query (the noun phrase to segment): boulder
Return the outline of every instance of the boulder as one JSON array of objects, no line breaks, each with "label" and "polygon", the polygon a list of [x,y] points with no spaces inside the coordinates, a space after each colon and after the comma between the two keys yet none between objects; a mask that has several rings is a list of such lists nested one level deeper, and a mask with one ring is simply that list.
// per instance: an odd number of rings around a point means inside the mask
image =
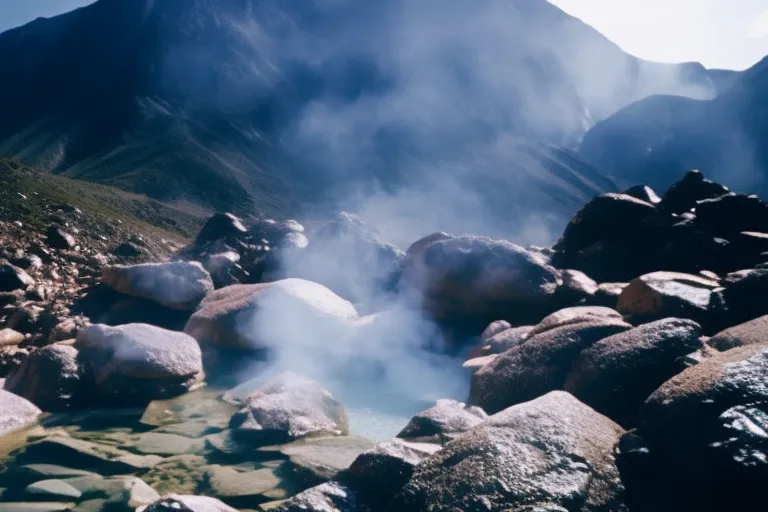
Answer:
[{"label": "boulder", "polygon": [[738,347],[748,345],[754,345],[768,342],[768,316],[763,316],[721,331],[708,339],[707,344],[720,351],[726,351]]},{"label": "boulder", "polygon": [[72,486],[63,480],[50,479],[36,482],[27,486],[25,492],[27,499],[39,501],[72,500],[76,500],[81,497],[82,492]]},{"label": "boulder", "polygon": [[725,308],[719,327],[724,328],[740,324],[762,316],[768,314],[768,304],[764,301],[754,299],[765,294],[768,289],[768,269],[759,269],[727,275],[724,281],[724,289],[720,294]]},{"label": "boulder", "polygon": [[472,375],[488,364],[498,358],[500,354],[493,354],[491,355],[477,357],[467,360],[462,364],[462,368],[468,370]]},{"label": "boulder", "polygon": [[707,359],[675,376],[660,387],[647,399],[639,414],[639,434],[648,448],[643,462],[655,479],[632,479],[631,475],[638,475],[637,464],[629,464],[626,481],[628,489],[650,503],[645,504],[655,510],[735,510],[761,503],[768,497],[765,485],[768,474],[768,465],[765,460],[766,436],[768,429],[768,387],[765,382],[768,371],[768,344],[738,347]]},{"label": "boulder", "polygon": [[597,283],[583,272],[577,270],[568,269],[560,271],[563,283],[558,289],[556,295],[556,299],[559,304],[566,306],[574,305],[582,303],[591,303],[599,288]]},{"label": "boulder", "polygon": [[552,298],[561,281],[558,271],[542,262],[539,257],[521,247],[506,241],[479,237],[458,237],[432,242],[419,253],[406,259],[402,275],[403,286],[409,287],[418,294],[423,309],[439,320],[448,323],[460,322],[470,319],[480,323],[502,318],[519,323],[524,323],[540,316],[551,308]]},{"label": "boulder", "polygon": [[280,487],[281,481],[276,475],[274,470],[267,468],[258,469],[254,471],[239,471],[229,466],[211,465],[207,467],[202,487],[206,494],[242,508],[249,507],[256,507],[270,499],[266,494],[274,493]]},{"label": "boulder", "polygon": [[373,512],[355,490],[340,482],[333,481],[324,483],[306,490],[279,505],[275,510],[279,512]]},{"label": "boulder", "polygon": [[670,317],[688,318],[703,324],[707,324],[712,292],[720,286],[718,282],[695,275],[671,272],[656,272],[635,278],[621,293],[616,308],[621,314],[628,315],[633,323],[642,323]]},{"label": "boulder", "polygon": [[239,439],[262,445],[282,443],[308,436],[337,435],[347,435],[349,430],[347,416],[341,404],[315,381],[290,373],[283,373],[272,379],[246,397],[244,408],[232,417],[230,427]]},{"label": "boulder", "polygon": [[81,387],[81,374],[78,362],[78,350],[70,346],[60,345],[50,345],[34,352],[25,360],[23,364],[6,378],[5,389],[25,398],[32,402],[46,412],[62,412],[79,406]]},{"label": "boulder", "polygon": [[222,213],[220,212],[215,214],[207,220],[203,227],[196,237],[195,242],[198,245],[224,238],[239,238],[246,234],[248,231],[239,218],[230,213]]},{"label": "boulder", "polygon": [[684,177],[679,181],[671,186],[664,195],[660,204],[659,208],[674,214],[681,214],[689,211],[696,206],[697,201],[715,198],[730,193],[729,189],[724,186],[705,179],[702,173],[697,170],[693,170],[686,173]]},{"label": "boulder", "polygon": [[111,252],[116,255],[123,258],[136,258],[143,255],[144,251],[140,246],[135,243],[130,241],[126,241],[115,247]]},{"label": "boulder", "polygon": [[198,496],[170,494],[151,504],[136,509],[136,512],[237,512],[237,510],[214,498],[203,496]]},{"label": "boulder", "polygon": [[651,187],[644,185],[638,185],[631,187],[623,192],[624,195],[627,195],[648,203],[655,205],[661,202],[661,198],[657,194]]},{"label": "boulder", "polygon": [[10,433],[35,423],[42,412],[42,411],[29,401],[17,395],[0,388],[0,436],[4,436]]},{"label": "boulder", "polygon": [[656,255],[656,268],[679,272],[694,274],[708,270],[719,272],[730,271],[738,260],[734,256],[734,250],[731,243],[725,239],[713,236],[709,231],[694,229],[682,225],[675,226],[668,240],[660,249]]},{"label": "boulder", "polygon": [[62,250],[75,248],[76,244],[75,238],[70,234],[65,231],[59,226],[54,225],[49,227],[46,233],[47,239],[47,244],[51,247]]},{"label": "boulder", "polygon": [[515,404],[534,399],[551,391],[561,389],[574,361],[582,351],[604,338],[631,329],[630,325],[616,319],[604,319],[567,325],[550,330],[529,338],[526,342],[506,352],[473,375],[470,390],[470,403],[481,407],[487,412],[493,414]]},{"label": "boulder", "polygon": [[629,283],[602,283],[598,285],[598,290],[591,301],[591,305],[607,307],[615,309],[619,298],[623,290]]},{"label": "boulder", "polygon": [[104,268],[102,275],[102,281],[118,292],[130,296],[151,301],[171,309],[193,311],[208,294],[213,291],[213,283],[210,275],[199,262],[173,262],[171,263],[153,263],[134,265],[117,265]]},{"label": "boulder", "polygon": [[263,447],[258,451],[268,454],[276,452],[289,458],[288,465],[297,484],[307,487],[313,486],[335,478],[352,464],[359,455],[375,447],[375,443],[367,439],[357,436],[338,436],[334,437],[306,438],[285,445],[274,447]]},{"label": "boulder", "polygon": [[508,322],[504,320],[498,320],[489,324],[487,328],[483,332],[480,337],[479,341],[481,346],[485,344],[489,339],[502,332],[512,328],[512,325]]},{"label": "boulder", "polygon": [[565,382],[564,389],[597,411],[626,426],[635,424],[638,410],[648,396],[662,384],[685,368],[682,358],[700,348],[700,326],[691,320],[669,318],[640,326],[630,330],[604,338],[582,352],[575,362],[572,370]]},{"label": "boulder", "polygon": [[508,329],[498,333],[486,341],[480,349],[480,354],[488,356],[502,353],[524,342],[528,337],[534,326],[522,326]]},{"label": "boulder", "polygon": [[367,503],[371,504],[374,509],[384,509],[401,490],[413,475],[414,468],[426,458],[440,450],[440,445],[421,443],[411,443],[397,439],[379,444],[373,449],[360,454],[343,474],[338,479],[348,484],[364,496]]},{"label": "boulder", "polygon": [[0,292],[12,292],[16,290],[23,290],[34,284],[35,282],[33,278],[23,270],[11,264],[6,260],[0,259]]},{"label": "boulder", "polygon": [[527,339],[536,335],[556,328],[579,323],[606,320],[622,320],[621,314],[611,308],[594,306],[577,306],[559,310],[549,315],[543,319],[527,333]]},{"label": "boulder", "polygon": [[423,255],[424,250],[431,244],[440,241],[449,240],[455,237],[444,232],[436,232],[429,235],[425,236],[411,244],[406,251],[406,256],[408,259],[419,258]]},{"label": "boulder", "polygon": [[613,447],[623,433],[622,428],[565,392],[552,392],[533,401],[517,405],[498,413],[452,442],[417,466],[410,481],[387,509],[392,512],[413,512],[429,510],[499,511],[516,510],[622,510],[623,489],[613,455]]},{"label": "boulder", "polygon": [[105,405],[124,405],[129,402],[145,404],[155,399],[167,398],[181,394],[199,386],[202,381],[202,358],[199,344],[188,335],[145,324],[131,324],[115,327],[97,324],[80,331],[74,346],[79,352],[78,359],[83,368],[83,381],[86,386],[93,386],[93,396]]},{"label": "boulder", "polygon": [[24,334],[18,332],[12,329],[4,328],[6,329],[0,329],[0,347],[16,346],[23,342],[25,338]]},{"label": "boulder", "polygon": [[412,417],[408,424],[397,434],[397,438],[415,440],[428,440],[442,443],[454,438],[487,419],[487,415],[480,407],[469,406],[464,403],[448,399],[440,399],[434,406]]},{"label": "boulder", "polygon": [[217,290],[205,299],[186,325],[185,332],[204,344],[219,348],[225,348],[256,352],[271,348],[282,343],[297,330],[296,326],[311,324],[314,331],[320,338],[331,340],[350,325],[350,321],[357,318],[357,312],[352,304],[338,296],[322,285],[300,279],[286,279],[271,283],[251,285],[235,285]]},{"label": "boulder", "polygon": [[768,205],[757,197],[731,193],[717,198],[699,201],[696,205],[696,225],[706,229],[717,236],[727,238],[734,234],[746,231],[759,232],[768,232]]}]

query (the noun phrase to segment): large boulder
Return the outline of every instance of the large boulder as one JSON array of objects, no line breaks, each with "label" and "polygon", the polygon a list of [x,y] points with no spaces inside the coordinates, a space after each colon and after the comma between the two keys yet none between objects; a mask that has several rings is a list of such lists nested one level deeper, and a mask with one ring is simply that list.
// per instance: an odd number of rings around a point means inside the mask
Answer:
[{"label": "large boulder", "polygon": [[152,400],[171,397],[193,389],[201,384],[203,375],[201,350],[197,342],[188,335],[145,324],[131,324],[115,327],[98,324],[89,327],[80,332],[74,345],[79,351],[78,359],[83,368],[83,378],[85,386],[92,386],[92,394],[106,405],[123,405],[127,402],[147,403]]},{"label": "large boulder", "polygon": [[387,509],[392,512],[414,512],[430,510],[494,511],[527,510],[622,510],[623,491],[612,450],[623,431],[621,427],[564,392],[552,392],[533,401],[511,407],[495,415],[449,444],[417,466],[410,481]]},{"label": "large boulder", "polygon": [[724,186],[713,182],[704,178],[703,174],[697,170],[690,170],[682,179],[671,186],[664,195],[658,207],[673,214],[680,214],[688,212],[695,207],[698,201],[719,197],[729,193],[729,189]]},{"label": "large boulder", "polygon": [[576,307],[565,308],[557,311],[544,318],[527,333],[528,338],[556,328],[579,323],[607,320],[622,320],[622,315],[615,310],[610,308],[598,306],[574,306]]},{"label": "large boulder", "polygon": [[451,323],[475,318],[479,324],[502,318],[519,323],[526,323],[550,310],[553,295],[561,283],[559,272],[547,264],[538,256],[510,242],[480,237],[457,237],[448,239],[438,239],[405,261],[402,277],[403,286],[414,289],[418,295],[423,309],[439,320]]},{"label": "large boulder", "polygon": [[621,313],[629,316],[632,323],[642,323],[670,317],[689,318],[703,325],[709,321],[710,303],[713,290],[719,287],[719,282],[701,276],[671,272],[655,272],[635,278],[622,292],[619,298],[616,309]]},{"label": "large boulder", "polygon": [[500,354],[524,342],[528,337],[534,326],[521,326],[504,330],[486,340],[484,344],[480,347],[477,355],[486,356]]},{"label": "large boulder", "polygon": [[650,396],[640,411],[638,435],[644,444],[643,456],[629,458],[622,470],[628,490],[649,510],[738,510],[763,506],[768,495],[765,484],[768,479],[768,465],[765,458],[768,427],[768,345],[762,344],[736,348],[704,360],[667,381]]},{"label": "large boulder", "polygon": [[423,441],[427,440],[442,443],[452,439],[473,427],[483,422],[488,416],[480,407],[469,406],[464,403],[448,399],[439,399],[434,406],[415,415],[403,429],[397,434],[398,438]]},{"label": "large boulder", "polygon": [[565,382],[564,388],[589,406],[625,426],[634,424],[638,410],[647,397],[664,382],[685,368],[681,359],[701,347],[700,337],[700,326],[691,320],[670,318],[640,326],[630,330],[604,338],[582,352],[573,365],[573,369]]},{"label": "large boulder", "polygon": [[195,244],[199,245],[220,239],[235,238],[242,238],[248,231],[239,218],[230,213],[223,213],[219,212],[209,218],[195,239]]},{"label": "large boulder", "polygon": [[582,351],[604,338],[631,329],[630,325],[614,318],[595,321],[579,323],[556,328],[531,337],[522,344],[509,350],[476,372],[472,377],[470,392],[470,403],[481,407],[487,412],[492,414],[519,403],[534,399],[551,391],[561,389],[574,361]]},{"label": "large boulder", "polygon": [[738,347],[748,345],[754,345],[768,342],[768,316],[763,316],[736,326],[724,330],[716,334],[708,339],[707,344],[720,351],[726,351]]},{"label": "large boulder", "polygon": [[749,196],[738,194],[728,194],[717,198],[699,201],[696,205],[696,224],[719,236],[727,238],[735,234],[746,231],[768,233],[768,205],[756,196]]},{"label": "large boulder", "polygon": [[309,436],[333,435],[338,436],[348,434],[349,430],[347,416],[341,404],[327,391],[314,381],[292,373],[283,373],[272,379],[245,397],[245,407],[233,416],[230,422],[230,426],[238,439],[261,445],[277,444]]},{"label": "large boulder", "polygon": [[597,283],[583,272],[577,270],[568,269],[560,271],[563,283],[558,289],[556,295],[556,299],[558,303],[564,306],[592,303],[599,288]]},{"label": "large boulder", "polygon": [[511,324],[505,320],[496,320],[498,321],[491,322],[486,328],[481,335],[479,341],[481,345],[485,344],[487,341],[496,335],[504,331],[512,328]]},{"label": "large boulder", "polygon": [[35,423],[42,412],[38,407],[24,398],[5,390],[0,389],[0,436],[4,436],[10,433]]},{"label": "large boulder", "polygon": [[6,260],[0,258],[0,292],[12,292],[16,290],[23,290],[34,284],[34,279],[23,270],[11,264]]},{"label": "large boulder", "polygon": [[81,389],[81,374],[78,362],[78,351],[74,347],[63,345],[50,345],[34,352],[6,379],[5,389],[29,400],[46,412],[57,412],[64,411],[77,407]]},{"label": "large boulder", "polygon": [[121,294],[148,300],[168,308],[178,310],[194,310],[206,296],[213,291],[213,283],[210,275],[199,262],[174,262],[170,263],[152,263],[126,266],[122,265],[110,266],[103,269],[102,281]]},{"label": "large boulder", "polygon": [[330,341],[342,330],[348,327],[350,321],[356,319],[358,315],[353,305],[320,284],[300,279],[287,279],[271,283],[250,285],[235,285],[215,291],[205,299],[186,325],[185,331],[203,344],[215,347],[257,352],[268,349],[285,342],[295,341],[294,336],[307,335],[307,326],[311,326],[311,331],[315,336]]},{"label": "large boulder", "polygon": [[768,289],[768,269],[757,269],[737,273],[727,276],[724,285],[725,289],[720,294],[725,310],[721,315],[719,327],[724,328],[740,324],[762,316],[768,314],[768,304],[764,301],[754,299],[764,295]]}]

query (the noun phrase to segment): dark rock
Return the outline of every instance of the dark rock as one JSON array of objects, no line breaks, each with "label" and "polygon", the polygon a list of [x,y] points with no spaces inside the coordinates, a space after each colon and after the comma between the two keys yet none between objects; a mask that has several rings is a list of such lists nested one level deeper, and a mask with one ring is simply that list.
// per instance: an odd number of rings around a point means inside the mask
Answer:
[{"label": "dark rock", "polygon": [[421,443],[411,443],[400,440],[394,440],[379,444],[373,449],[359,455],[339,479],[347,483],[357,491],[364,495],[367,502],[372,504],[372,508],[383,510],[402,489],[412,476],[415,467],[424,459],[440,450],[440,445]]},{"label": "dark rock", "polygon": [[584,303],[591,303],[599,288],[597,283],[583,272],[576,270],[567,269],[561,271],[563,283],[558,289],[556,293],[556,300],[560,305],[569,306]]},{"label": "dark rock", "polygon": [[76,245],[75,238],[70,234],[64,231],[61,227],[55,225],[50,227],[49,227],[46,233],[47,239],[47,244],[51,247],[58,249],[73,249]]},{"label": "dark rock", "polygon": [[7,327],[18,331],[25,334],[30,334],[39,330],[41,326],[41,320],[44,309],[38,306],[30,304],[25,306],[19,307],[15,309],[7,316],[6,321]]},{"label": "dark rock", "polygon": [[623,510],[623,492],[612,450],[623,431],[619,426],[564,392],[552,392],[533,401],[511,407],[491,417],[418,465],[410,481],[387,509],[392,512],[413,512],[429,510],[496,511],[519,510],[551,510],[555,506],[568,510]]},{"label": "dark rock", "polygon": [[768,314],[768,303],[761,300],[755,300],[756,297],[764,296],[768,287],[768,269],[758,269],[735,275],[728,275],[723,283],[725,288],[721,293],[724,306],[727,310],[724,317],[721,321],[721,328],[737,325],[762,316]]},{"label": "dark rock", "polygon": [[355,490],[342,483],[336,481],[324,483],[306,490],[286,501],[276,508],[276,512],[372,512],[368,506]]},{"label": "dark rock", "polygon": [[537,318],[551,308],[551,299],[561,282],[558,271],[542,262],[537,256],[510,242],[479,237],[457,237],[432,243],[419,253],[407,259],[402,273],[403,285],[415,289],[420,296],[422,308],[439,320],[450,323],[472,320],[484,324],[499,318],[521,323]]},{"label": "dark rock", "polygon": [[590,322],[582,322],[553,329],[531,337],[524,343],[513,348],[503,354],[473,375],[470,393],[470,403],[481,407],[487,412],[493,414],[515,404],[534,399],[554,390],[561,389],[574,361],[582,351],[605,337],[628,330],[631,326],[618,319],[604,319]]},{"label": "dark rock", "polygon": [[4,436],[10,433],[23,428],[36,422],[42,412],[34,404],[19,396],[3,389],[0,389],[0,436]]},{"label": "dark rock", "polygon": [[348,435],[348,422],[346,414],[340,403],[335,400],[331,394],[314,381],[291,373],[283,373],[269,381],[245,398],[246,406],[231,418],[230,426],[238,438],[249,441],[257,445],[277,444],[309,436],[332,435]]},{"label": "dark rock", "polygon": [[669,241],[661,248],[657,255],[657,268],[687,273],[697,273],[704,270],[709,270],[720,272],[733,268],[733,250],[729,241],[722,238],[716,238],[709,232],[698,230],[686,230],[679,233],[674,233],[669,237]]},{"label": "dark rock", "polygon": [[700,201],[696,204],[696,225],[704,228],[718,236],[729,237],[730,235],[746,231],[768,232],[768,205],[756,196],[749,196],[738,194],[728,194],[717,198]]},{"label": "dark rock", "polygon": [[637,412],[647,397],[662,384],[685,368],[680,359],[699,348],[700,326],[691,320],[669,318],[648,324],[602,339],[582,352],[573,365],[573,369],[565,382],[564,389],[594,409],[623,425],[632,425],[636,420]]},{"label": "dark rock", "polygon": [[59,345],[50,345],[32,353],[21,366],[7,377],[5,389],[29,400],[46,412],[55,412],[66,411],[79,405],[81,386],[81,377],[77,359],[78,352],[74,347]]},{"label": "dark rock", "polygon": [[625,287],[628,286],[628,283],[602,283],[598,285],[598,290],[591,301],[591,305],[607,307],[615,309],[618,302],[618,299]]},{"label": "dark rock", "polygon": [[102,280],[116,291],[122,294],[154,302],[171,309],[193,311],[208,294],[213,291],[213,283],[209,274],[199,262],[175,262],[171,263],[147,264],[126,266],[122,265],[112,266],[104,268],[102,275]]},{"label": "dark rock", "polygon": [[631,187],[623,192],[624,195],[627,195],[648,203],[655,205],[661,202],[661,198],[657,194],[651,187],[644,185],[638,185]]},{"label": "dark rock", "polygon": [[240,283],[245,280],[245,273],[242,267],[238,263],[241,257],[238,252],[231,250],[225,252],[214,254],[205,259],[204,264],[205,268],[211,275],[215,289],[221,288]]},{"label": "dark rock", "polygon": [[556,328],[580,323],[607,320],[615,320],[619,321],[623,320],[622,316],[616,310],[604,307],[592,306],[578,306],[576,307],[564,308],[553,313],[544,318],[528,332],[526,338],[530,338],[536,335]]},{"label": "dark rock", "polygon": [[84,385],[93,387],[93,395],[105,405],[124,405],[128,403],[147,403],[154,399],[171,397],[183,393],[200,385],[202,380],[202,355],[198,344],[191,336],[144,324],[130,324],[117,327],[94,325],[80,332],[74,345],[79,351],[78,359],[83,368]]},{"label": "dark rock", "polygon": [[137,512],[237,512],[237,510],[214,498],[203,496],[198,496],[170,494],[147,506],[137,509]]},{"label": "dark rock", "polygon": [[195,243],[200,244],[224,238],[237,238],[241,237],[248,232],[241,220],[237,217],[229,213],[217,213],[208,219],[196,238]]},{"label": "dark rock", "polygon": [[0,292],[12,292],[16,290],[24,290],[35,283],[34,279],[23,270],[11,264],[6,260],[0,259]]},{"label": "dark rock", "polygon": [[112,252],[117,256],[125,258],[136,258],[143,255],[144,252],[141,247],[136,244],[132,242],[126,241],[114,248]]},{"label": "dark rock", "polygon": [[642,323],[670,317],[689,318],[703,325],[707,324],[708,320],[711,296],[713,290],[719,287],[719,283],[699,276],[687,274],[670,272],[656,272],[641,276],[633,280],[622,292],[616,308],[621,313],[630,317],[630,321],[634,323]]},{"label": "dark rock", "polygon": [[625,480],[634,494],[644,496],[651,510],[736,510],[762,503],[768,496],[765,485],[768,469],[764,455],[766,434],[768,430],[768,388],[765,381],[768,370],[768,345],[763,344],[736,348],[707,359],[672,378],[655,391],[648,399],[640,412],[639,433],[646,441],[655,478],[651,480]]},{"label": "dark rock", "polygon": [[768,342],[768,316],[763,316],[750,321],[727,329],[718,333],[710,338],[707,342],[708,345],[720,351],[726,351],[738,347],[748,345],[754,345]]},{"label": "dark rock", "polygon": [[408,424],[398,433],[397,438],[413,440],[428,440],[442,443],[454,438],[487,419],[487,415],[481,408],[467,405],[458,401],[446,399],[441,399],[432,407],[412,417]]},{"label": "dark rock", "polygon": [[670,187],[663,197],[659,207],[671,213],[680,214],[687,212],[694,208],[698,201],[720,197],[730,192],[728,188],[721,185],[705,179],[701,172],[693,170],[687,173],[681,180]]}]

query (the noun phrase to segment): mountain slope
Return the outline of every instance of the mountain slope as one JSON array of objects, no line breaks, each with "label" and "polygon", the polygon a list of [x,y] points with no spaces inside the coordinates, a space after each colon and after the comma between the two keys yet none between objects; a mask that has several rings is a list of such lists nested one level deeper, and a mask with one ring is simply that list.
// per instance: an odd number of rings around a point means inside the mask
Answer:
[{"label": "mountain slope", "polygon": [[[543,0],[491,0],[480,4],[451,0],[359,2],[350,0],[281,2],[274,0],[102,0],[82,9],[0,34],[0,59],[12,80],[0,80],[0,153],[73,177],[114,185],[165,200],[186,199],[209,207],[239,211],[292,212],[332,202],[360,201],[372,191],[396,197],[404,187],[429,188],[436,178],[480,204],[486,202],[471,175],[490,176],[497,187],[490,210],[508,214],[504,220],[516,220],[520,203],[577,204],[586,197],[566,182],[587,168],[569,156],[567,164],[547,157],[532,159],[525,155],[541,151],[527,142],[573,145],[591,125],[631,102],[657,91],[711,98],[716,87],[702,66],[647,63],[628,55],[597,32]],[[435,195],[437,207],[454,198]],[[590,170],[578,180],[595,183]]]},{"label": "mountain slope", "polygon": [[768,57],[751,68],[730,79],[728,87],[715,99],[708,101],[697,101],[685,98],[664,96],[651,97],[633,104],[595,126],[586,136],[580,149],[581,156],[605,171],[661,187],[668,185],[688,169],[697,168],[717,180],[727,181],[738,189],[768,195],[768,92]]}]

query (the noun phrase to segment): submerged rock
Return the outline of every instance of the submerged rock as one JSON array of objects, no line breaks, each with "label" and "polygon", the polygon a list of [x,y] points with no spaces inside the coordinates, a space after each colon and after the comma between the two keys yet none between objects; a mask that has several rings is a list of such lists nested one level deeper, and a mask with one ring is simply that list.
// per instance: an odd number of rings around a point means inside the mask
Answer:
[{"label": "submerged rock", "polygon": [[260,450],[266,452],[277,451],[288,458],[295,476],[306,486],[316,485],[334,478],[341,472],[347,469],[359,455],[375,447],[375,443],[367,439],[357,436],[340,436],[338,437],[316,438],[304,439],[288,444],[277,447],[265,447]]}]

